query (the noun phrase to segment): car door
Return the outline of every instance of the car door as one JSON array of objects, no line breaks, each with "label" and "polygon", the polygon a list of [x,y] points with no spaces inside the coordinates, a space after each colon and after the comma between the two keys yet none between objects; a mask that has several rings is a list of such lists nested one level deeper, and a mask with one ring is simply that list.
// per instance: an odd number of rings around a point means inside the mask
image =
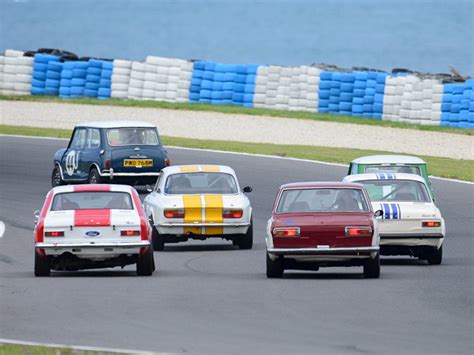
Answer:
[{"label": "car door", "polygon": [[80,174],[82,179],[87,179],[89,175],[90,170],[93,165],[96,164],[100,172],[101,168],[100,154],[101,140],[100,130],[96,128],[87,128],[85,145],[82,151],[79,161],[80,170]]},{"label": "car door", "polygon": [[65,181],[79,181],[84,179],[84,174],[81,170],[80,160],[84,148],[86,144],[86,138],[87,128],[76,128],[74,131],[73,136],[67,149],[61,160],[61,165],[63,173],[63,177]]}]

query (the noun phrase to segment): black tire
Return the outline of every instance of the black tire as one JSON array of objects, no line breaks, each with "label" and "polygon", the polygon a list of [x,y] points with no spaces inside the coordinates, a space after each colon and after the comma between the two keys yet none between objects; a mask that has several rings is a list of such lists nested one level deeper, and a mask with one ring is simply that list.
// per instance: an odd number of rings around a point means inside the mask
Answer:
[{"label": "black tire", "polygon": [[152,223],[152,240],[153,250],[156,251],[163,251],[164,249],[165,244],[163,236],[160,235],[157,230],[155,226]]},{"label": "black tire", "polygon": [[64,182],[61,177],[60,171],[57,165],[56,165],[53,170],[52,172],[51,181],[52,187],[54,187],[64,185]]},{"label": "black tire", "polygon": [[232,240],[233,247],[234,246],[239,246],[240,238],[240,236],[234,236]]},{"label": "black tire", "polygon": [[284,261],[282,256],[278,257],[274,260],[272,260],[267,251],[266,256],[266,274],[267,278],[281,278],[283,277],[284,269]]},{"label": "black tire", "polygon": [[253,223],[252,218],[250,224],[250,225],[246,233],[246,234],[240,236],[240,238],[238,240],[238,245],[240,249],[251,249],[253,245]]},{"label": "black tire", "polygon": [[41,255],[35,251],[35,258],[34,273],[36,277],[43,277],[50,276],[50,263],[48,257],[46,256]]},{"label": "black tire", "polygon": [[147,252],[144,254],[139,256],[137,262],[136,266],[137,268],[137,275],[140,276],[151,276],[154,270],[154,261],[153,252],[151,248],[148,248]]},{"label": "black tire", "polygon": [[378,252],[376,258],[370,259],[364,264],[363,269],[363,273],[365,278],[379,278],[380,274],[380,255]]},{"label": "black tire", "polygon": [[427,259],[429,265],[440,265],[442,262],[442,258],[443,250],[442,245],[438,250],[435,246]]},{"label": "black tire", "polygon": [[95,167],[94,167],[90,170],[88,180],[89,185],[90,184],[98,184],[102,183],[102,179],[100,175]]}]

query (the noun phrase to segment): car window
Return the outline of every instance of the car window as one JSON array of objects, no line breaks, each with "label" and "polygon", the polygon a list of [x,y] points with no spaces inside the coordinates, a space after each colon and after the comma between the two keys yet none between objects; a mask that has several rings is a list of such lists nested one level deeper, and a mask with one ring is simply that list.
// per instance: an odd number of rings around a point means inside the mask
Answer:
[{"label": "car window", "polygon": [[217,172],[194,172],[192,173],[180,173],[171,175],[166,179],[164,190],[166,194],[199,194],[203,193],[216,194],[236,194],[238,191],[237,184],[233,176],[229,174]]},{"label": "car window", "polygon": [[398,166],[392,165],[394,166],[378,165],[370,165],[366,167],[365,166],[364,172],[367,173],[387,172],[396,173],[407,173],[419,175],[421,176],[421,172],[419,167],[418,166],[408,165],[401,166],[397,165]]},{"label": "car window", "polygon": [[312,213],[343,212],[369,212],[367,201],[361,189],[339,188],[316,188],[314,189],[291,189],[283,191],[279,200],[276,213],[303,213],[308,212]]},{"label": "car window", "polygon": [[413,202],[430,202],[431,199],[425,184],[421,182],[408,180],[370,180],[366,181],[357,181],[363,184],[366,188],[370,198],[373,201],[390,201]]},{"label": "car window", "polygon": [[141,145],[159,145],[159,141],[157,132],[155,128],[116,128],[112,129],[107,129],[107,140],[109,145],[112,146]]},{"label": "car window", "polygon": [[71,143],[70,148],[78,149],[82,149],[85,147],[86,141],[86,129],[81,129],[83,128],[79,129],[76,129],[73,137]]},{"label": "car window", "polygon": [[98,129],[94,129],[90,128],[92,129],[88,129],[87,140],[87,148],[91,149],[92,148],[99,148],[100,146],[100,132]]},{"label": "car window", "polygon": [[81,192],[59,193],[54,196],[51,210],[54,211],[69,210],[92,209],[124,209],[129,210],[133,209],[130,193],[122,192],[100,191],[102,192]]}]

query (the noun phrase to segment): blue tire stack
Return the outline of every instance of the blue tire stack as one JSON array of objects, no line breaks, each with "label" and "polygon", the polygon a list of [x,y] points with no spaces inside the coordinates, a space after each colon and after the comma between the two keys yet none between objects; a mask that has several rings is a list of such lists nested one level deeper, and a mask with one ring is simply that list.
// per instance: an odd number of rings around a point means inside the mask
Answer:
[{"label": "blue tire stack", "polygon": [[207,79],[203,81],[204,88],[210,87],[210,90],[212,90],[211,97],[211,103],[218,105],[231,105],[232,103],[234,81],[235,79],[235,70],[236,66],[231,64],[224,64],[216,63],[214,67],[214,74],[213,79],[212,86],[209,85]]},{"label": "blue tire stack", "polygon": [[474,79],[471,79],[466,81],[467,90],[467,94],[465,90],[464,96],[469,98],[468,122],[468,128],[474,128]]},{"label": "blue tire stack", "polygon": [[340,102],[341,84],[342,74],[344,73],[338,72],[333,72],[332,75],[332,80],[330,89],[329,104],[329,112],[332,113],[338,114],[340,110]]},{"label": "blue tire stack", "polygon": [[62,98],[70,98],[71,94],[72,77],[73,77],[74,62],[64,62],[63,65],[61,73],[61,77],[59,91],[59,96]]},{"label": "blue tire stack", "polygon": [[244,102],[245,94],[245,85],[246,81],[247,65],[235,65],[235,72],[230,74],[235,74],[233,89],[232,102],[233,105],[243,106]]},{"label": "blue tire stack", "polygon": [[107,99],[111,97],[111,81],[113,66],[113,62],[107,61],[103,61],[102,64],[102,69],[100,77],[98,93],[98,98],[101,99]]},{"label": "blue tire stack", "polygon": [[367,78],[365,90],[363,100],[363,112],[362,116],[368,118],[373,118],[374,110],[374,103],[376,91],[376,84],[377,72],[367,72]]},{"label": "blue tire stack", "polygon": [[353,96],[353,103],[352,110],[354,116],[364,116],[364,109],[370,105],[364,106],[365,99],[364,98],[366,94],[368,76],[368,72],[354,72],[355,76]]},{"label": "blue tire stack", "polygon": [[246,66],[246,77],[244,89],[244,95],[243,106],[248,107],[253,107],[253,99],[255,91],[255,84],[256,76],[258,68],[258,65],[252,64]]},{"label": "blue tire stack", "polygon": [[340,92],[339,102],[340,114],[348,115],[352,115],[352,106],[354,85],[355,79],[355,75],[352,73],[341,73],[341,77]]},{"label": "blue tire stack", "polygon": [[190,86],[189,102],[199,102],[200,96],[201,86],[203,78],[203,75],[205,67],[205,62],[199,61],[197,61],[193,63],[193,71]]},{"label": "blue tire stack", "polygon": [[49,61],[47,67],[45,86],[45,95],[54,96],[59,96],[59,90],[61,77],[61,73],[63,65],[63,63],[55,61]]},{"label": "blue tire stack", "polygon": [[99,84],[101,77],[102,65],[102,61],[93,59],[89,59],[88,65],[86,73],[84,93],[85,97],[93,98],[97,98],[98,96]]},{"label": "blue tire stack", "polygon": [[34,57],[32,81],[31,94],[34,95],[45,95],[46,91],[46,82],[47,78],[48,66],[49,62],[55,62],[59,63],[60,58],[57,56],[46,54],[37,53]]},{"label": "blue tire stack", "polygon": [[214,82],[214,75],[215,73],[214,71],[216,63],[212,62],[205,62],[203,74],[201,83],[201,87],[199,101],[200,103],[204,103],[211,104],[212,102],[212,93]]},{"label": "blue tire stack", "polygon": [[323,113],[329,112],[329,105],[330,91],[332,83],[332,72],[326,71],[322,71],[320,74],[319,93],[318,112]]},{"label": "blue tire stack", "polygon": [[388,74],[383,72],[379,72],[376,76],[376,81],[374,101],[373,108],[373,117],[380,120],[382,119],[383,109],[383,100],[385,88],[385,81],[388,75]]},{"label": "blue tire stack", "polygon": [[472,100],[473,96],[474,80],[467,80],[464,84],[460,105],[459,120],[459,128],[473,128],[472,116],[474,113],[472,110],[474,107],[474,101]]},{"label": "blue tire stack", "polygon": [[85,80],[87,72],[88,62],[84,61],[74,61],[74,67],[72,71],[72,75],[70,93],[70,98],[80,98],[84,96],[84,93],[86,80]]}]

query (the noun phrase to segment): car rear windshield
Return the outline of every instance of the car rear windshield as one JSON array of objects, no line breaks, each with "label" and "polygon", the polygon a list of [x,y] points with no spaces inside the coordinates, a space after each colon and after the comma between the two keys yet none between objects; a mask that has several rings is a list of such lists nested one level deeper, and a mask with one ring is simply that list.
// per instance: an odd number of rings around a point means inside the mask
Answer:
[{"label": "car rear windshield", "polygon": [[340,212],[368,212],[369,210],[367,201],[361,189],[341,188],[316,188],[312,189],[290,189],[283,191],[279,200],[276,213],[317,213]]},{"label": "car rear windshield", "polygon": [[366,188],[370,198],[373,201],[379,201],[422,202],[430,202],[431,199],[425,184],[421,182],[408,180],[370,180],[366,181],[357,181],[363,184]]},{"label": "car rear windshield", "polygon": [[367,173],[389,172],[392,173],[407,173],[412,174],[421,175],[421,171],[419,167],[418,166],[410,165],[405,165],[401,166],[397,165],[390,166],[382,165],[372,165],[365,167],[364,172]]},{"label": "car rear windshield", "polygon": [[205,193],[214,194],[234,194],[238,193],[237,183],[232,175],[226,173],[212,172],[194,172],[192,173],[181,173],[170,175],[165,182],[164,192],[167,194],[201,194]]},{"label": "car rear windshield", "polygon": [[157,132],[155,128],[116,128],[112,129],[107,129],[107,141],[110,146],[116,146],[139,145],[158,145],[159,141]]},{"label": "car rear windshield", "polygon": [[54,211],[87,209],[120,209],[129,210],[133,209],[131,197],[129,193],[123,192],[112,192],[109,191],[105,192],[79,192],[59,193],[54,196],[51,210]]}]

